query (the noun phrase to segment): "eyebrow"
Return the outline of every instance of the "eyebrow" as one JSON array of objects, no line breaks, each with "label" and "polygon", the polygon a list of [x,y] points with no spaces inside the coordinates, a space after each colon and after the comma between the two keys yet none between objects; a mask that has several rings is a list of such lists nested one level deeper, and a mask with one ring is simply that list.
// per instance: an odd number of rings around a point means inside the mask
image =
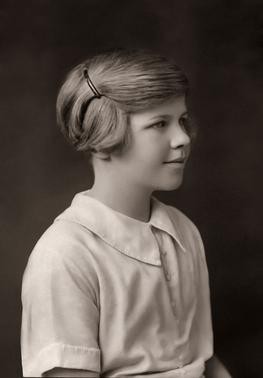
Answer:
[{"label": "eyebrow", "polygon": [[[156,115],[149,119],[149,121],[153,121],[153,120],[161,118],[166,119],[170,119],[173,117],[169,114],[158,114],[160,115]],[[183,112],[180,116],[181,117],[187,115],[188,115],[188,111],[187,110]]]},{"label": "eyebrow", "polygon": [[187,115],[188,115],[188,111],[186,111],[182,113],[180,117]]}]

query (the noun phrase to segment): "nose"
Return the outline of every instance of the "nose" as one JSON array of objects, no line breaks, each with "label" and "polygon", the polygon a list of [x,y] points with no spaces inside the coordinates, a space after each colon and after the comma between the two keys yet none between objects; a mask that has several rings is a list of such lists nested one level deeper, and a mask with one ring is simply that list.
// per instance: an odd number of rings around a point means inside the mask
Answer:
[{"label": "nose", "polygon": [[173,149],[185,147],[189,145],[190,145],[191,140],[189,135],[185,130],[183,127],[178,124],[174,127],[172,132],[170,141],[171,147]]}]

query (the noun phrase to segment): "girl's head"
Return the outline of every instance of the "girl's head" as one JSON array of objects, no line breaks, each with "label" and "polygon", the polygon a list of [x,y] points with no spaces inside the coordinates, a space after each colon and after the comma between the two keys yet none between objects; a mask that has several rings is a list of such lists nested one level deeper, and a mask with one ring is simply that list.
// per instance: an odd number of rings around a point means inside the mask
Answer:
[{"label": "girl's head", "polygon": [[[129,118],[131,114],[159,105],[174,97],[184,96],[188,88],[188,83],[185,75],[174,62],[168,59],[144,50],[133,50],[119,49],[94,56],[75,67],[68,75],[60,90],[57,101],[57,115],[58,123],[64,135],[79,151],[84,151],[89,153],[100,152],[109,154],[120,150],[129,143]],[[99,94],[95,95],[97,90]]]}]

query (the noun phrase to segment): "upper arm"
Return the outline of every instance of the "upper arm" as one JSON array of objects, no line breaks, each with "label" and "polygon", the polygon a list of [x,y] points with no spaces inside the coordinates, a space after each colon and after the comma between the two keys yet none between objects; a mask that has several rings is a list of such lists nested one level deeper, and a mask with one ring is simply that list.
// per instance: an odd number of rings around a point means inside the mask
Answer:
[{"label": "upper arm", "polygon": [[22,346],[22,362],[24,374],[28,376],[38,376],[56,367],[71,369],[87,370],[98,373],[100,369],[100,353],[98,342],[99,311],[92,279],[93,272],[85,261],[80,261],[76,251],[75,255],[42,249],[36,251],[30,260],[23,279],[22,296],[23,307],[21,340]]}]

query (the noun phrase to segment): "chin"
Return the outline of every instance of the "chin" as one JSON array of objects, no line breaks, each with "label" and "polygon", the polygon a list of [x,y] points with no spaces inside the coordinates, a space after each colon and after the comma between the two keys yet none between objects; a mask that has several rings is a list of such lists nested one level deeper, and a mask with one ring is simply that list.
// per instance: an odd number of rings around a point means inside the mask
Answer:
[{"label": "chin", "polygon": [[181,179],[176,181],[164,183],[162,183],[157,190],[166,191],[172,191],[178,189],[182,184],[183,180]]}]

